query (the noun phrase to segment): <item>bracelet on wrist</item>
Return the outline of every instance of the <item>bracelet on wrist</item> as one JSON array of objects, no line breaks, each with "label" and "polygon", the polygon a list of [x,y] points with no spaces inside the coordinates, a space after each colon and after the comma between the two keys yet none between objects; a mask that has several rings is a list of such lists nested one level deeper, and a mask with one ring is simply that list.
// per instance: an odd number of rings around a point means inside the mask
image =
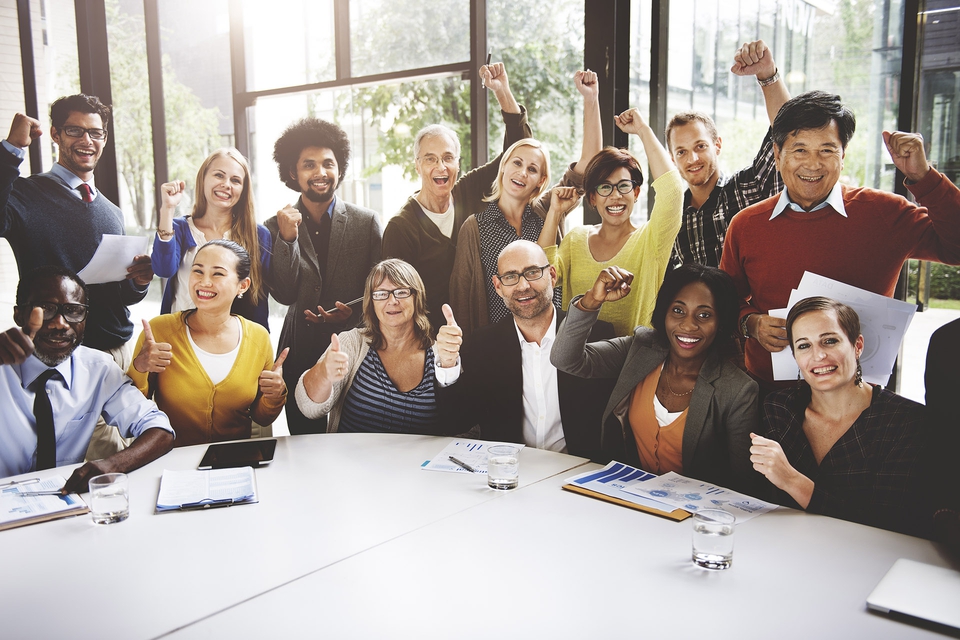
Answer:
[{"label": "bracelet on wrist", "polygon": [[765,87],[773,84],[780,81],[781,77],[777,68],[774,73],[774,74],[768,78],[764,79],[757,78],[758,85],[761,87]]},{"label": "bracelet on wrist", "polygon": [[173,231],[167,231],[158,229],[157,232],[158,237],[162,240],[165,240],[169,238],[173,237],[174,233]]}]

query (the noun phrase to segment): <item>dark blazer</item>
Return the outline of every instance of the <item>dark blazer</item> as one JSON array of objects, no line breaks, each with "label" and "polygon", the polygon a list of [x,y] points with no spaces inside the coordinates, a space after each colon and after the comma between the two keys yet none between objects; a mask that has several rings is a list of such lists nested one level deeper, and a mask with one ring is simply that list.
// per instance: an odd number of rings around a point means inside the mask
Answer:
[{"label": "dark blazer", "polygon": [[[381,258],[381,229],[377,212],[345,202],[337,196],[332,214],[325,280],[321,276],[317,254],[304,224],[300,226],[297,242],[289,243],[280,238],[277,217],[273,216],[264,222],[273,239],[273,251],[268,278],[271,295],[282,304],[289,305],[279,337],[278,353],[286,347],[291,349],[283,368],[284,378],[291,393],[287,408],[288,422],[300,422],[299,411],[291,417],[291,410],[297,406],[292,392],[301,374],[314,364],[330,343],[331,334],[348,330],[356,326],[361,317],[361,304],[352,305],[353,313],[344,323],[313,324],[304,319],[304,310],[309,309],[315,313],[319,305],[329,310],[336,301],[349,302],[363,295],[365,280],[371,269]],[[304,216],[309,215],[300,198],[295,206]],[[303,432],[296,424],[291,424],[291,432]]]},{"label": "dark blazer", "polygon": [[[513,316],[509,316],[497,323],[480,328],[465,340],[461,349],[462,372],[459,381],[445,390],[441,400],[463,429],[479,424],[481,438],[488,440],[523,443],[523,404],[522,353]],[[561,418],[568,453],[597,460],[603,460],[600,447],[600,418],[612,387],[612,380],[587,380],[558,371],[558,386]],[[591,335],[591,339],[601,340],[615,335],[611,324],[600,321]],[[555,320],[558,326],[564,314],[557,310]]]},{"label": "dark blazer", "polygon": [[[750,432],[758,432],[760,423],[757,383],[735,365],[712,354],[704,362],[691,398],[682,441],[683,475],[733,489],[752,492],[762,478],[753,468],[749,460]],[[602,446],[604,454],[635,466],[639,465],[639,456],[627,416],[631,395],[638,384],[667,358],[668,347],[659,340],[654,330],[647,327],[637,327],[633,335],[586,345],[586,338],[598,314],[583,312],[572,303],[551,354],[551,360],[558,369],[583,377],[616,378],[616,384],[602,415]]]}]

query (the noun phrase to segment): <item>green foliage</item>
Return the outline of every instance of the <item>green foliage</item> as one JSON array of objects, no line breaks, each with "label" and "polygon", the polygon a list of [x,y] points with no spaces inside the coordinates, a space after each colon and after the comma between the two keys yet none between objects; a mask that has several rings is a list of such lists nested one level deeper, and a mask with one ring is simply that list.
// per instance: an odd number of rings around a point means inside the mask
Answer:
[{"label": "green foliage", "polygon": [[[114,114],[114,127],[119,171],[130,195],[137,224],[141,229],[152,225],[155,218],[154,203],[154,173],[150,100],[147,82],[147,64],[143,17],[121,12],[118,0],[108,0],[106,4]],[[184,179],[191,193],[198,168],[207,155],[219,145],[218,122],[219,110],[204,108],[190,89],[177,80],[165,56],[162,61],[166,122],[168,172],[172,179]]]},{"label": "green foliage", "polygon": [[[930,295],[931,299],[950,300],[960,300],[960,266],[954,266],[937,263],[930,263]],[[918,285],[919,261],[911,260],[909,266],[908,295],[912,298],[916,298]]]},{"label": "green foliage", "polygon": [[[555,168],[579,156],[581,99],[572,82],[573,73],[582,66],[582,3],[567,0],[557,3],[508,4],[505,0],[488,1],[489,42],[494,61],[504,61],[514,96],[526,107],[535,136],[549,145]],[[363,111],[378,128],[380,158],[365,169],[366,176],[379,172],[385,164],[402,166],[407,179],[415,178],[412,150],[414,136],[422,127],[436,122],[451,127],[461,139],[463,166],[469,165],[471,156],[470,82],[479,80],[475,72],[468,78],[452,77],[362,88],[338,96],[338,112]],[[446,2],[439,11],[436,4],[402,2],[365,13],[352,32],[355,75],[415,68],[467,58],[463,43],[469,43],[469,14],[466,2]],[[495,98],[489,94],[489,146],[491,159],[500,153],[503,126]],[[362,52],[375,52],[380,58],[368,57]]]}]

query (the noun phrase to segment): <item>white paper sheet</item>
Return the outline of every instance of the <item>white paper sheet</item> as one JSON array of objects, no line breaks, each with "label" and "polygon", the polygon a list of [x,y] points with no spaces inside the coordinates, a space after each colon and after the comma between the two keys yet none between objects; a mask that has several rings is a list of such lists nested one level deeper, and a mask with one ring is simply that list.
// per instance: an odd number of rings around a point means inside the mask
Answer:
[{"label": "white paper sheet", "polygon": [[157,502],[157,512],[178,509],[182,506],[221,502],[242,503],[258,502],[254,470],[250,467],[235,468],[204,470],[164,470],[161,479],[161,484]]},{"label": "white paper sheet", "polygon": [[[858,313],[864,338],[864,349],[860,359],[865,381],[875,384],[885,385],[888,381],[903,338],[916,312],[915,304],[890,298],[806,271],[797,287],[792,291],[786,311],[803,298],[815,296],[826,296],[848,305]],[[771,356],[775,380],[796,380],[799,372],[791,350],[788,348]],[[782,310],[771,310],[770,316]]]},{"label": "white paper sheet", "polygon": [[95,284],[111,282],[118,282],[126,279],[127,269],[132,263],[135,256],[146,254],[149,241],[149,237],[104,234],[96,252],[89,262],[78,274],[86,284]]},{"label": "white paper sheet", "polygon": [[660,476],[651,478],[644,482],[633,484],[623,488],[626,492],[658,501],[692,513],[704,509],[721,509],[735,516],[738,524],[775,509],[777,505],[770,503],[724,488],[680,475],[673,472],[669,472]]},{"label": "white paper sheet", "polygon": [[508,444],[524,448],[523,444],[484,441],[467,439],[459,439],[451,442],[438,454],[432,460],[422,463],[421,468],[425,470],[440,471],[458,473],[472,473],[449,460],[450,455],[476,469],[476,473],[487,474],[487,449],[492,446],[503,444]]}]

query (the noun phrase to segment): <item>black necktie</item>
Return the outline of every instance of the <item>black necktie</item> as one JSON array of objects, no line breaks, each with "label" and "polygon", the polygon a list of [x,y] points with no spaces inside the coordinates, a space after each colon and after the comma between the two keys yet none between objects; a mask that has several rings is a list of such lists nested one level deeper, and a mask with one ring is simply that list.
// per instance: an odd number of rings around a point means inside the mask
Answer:
[{"label": "black necktie", "polygon": [[56,467],[56,438],[51,404],[46,391],[46,382],[59,373],[56,369],[48,369],[35,380],[32,386],[35,390],[34,413],[36,421],[37,441],[37,453],[36,470],[39,470]]}]

